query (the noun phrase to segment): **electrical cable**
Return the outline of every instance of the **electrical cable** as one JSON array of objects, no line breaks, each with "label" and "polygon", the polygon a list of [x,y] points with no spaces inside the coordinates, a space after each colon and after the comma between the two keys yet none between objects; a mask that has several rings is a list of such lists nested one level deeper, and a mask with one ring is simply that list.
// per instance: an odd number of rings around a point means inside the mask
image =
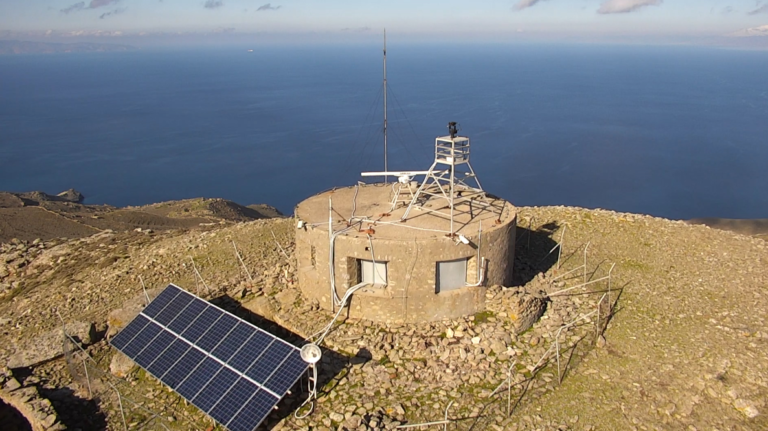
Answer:
[{"label": "electrical cable", "polygon": [[371,258],[373,266],[374,277],[373,281],[374,282],[370,284],[376,284],[376,275],[378,275],[380,279],[384,281],[384,285],[386,286],[386,277],[382,277],[377,268],[377,267],[374,255],[374,251],[373,247],[372,238],[370,234],[367,234],[367,235],[369,242],[369,246],[371,254]]},{"label": "electrical cable", "polygon": [[417,142],[420,140],[418,135],[415,130],[412,124],[405,113],[399,100],[391,85],[392,84],[388,84],[389,89],[395,100],[397,106],[400,110],[407,123]]},{"label": "electrical cable", "polygon": [[[299,419],[303,419],[309,416],[314,412],[315,404],[315,400],[317,396],[317,376],[318,378],[317,368],[316,364],[311,364],[310,367],[313,373],[313,378],[311,379],[308,378],[307,385],[307,390],[309,394],[307,398],[294,412],[294,418]],[[311,404],[309,410],[303,415],[299,415],[299,411],[307,404]]]},{"label": "electrical cable", "polygon": [[363,148],[361,151],[349,151],[342,164],[342,165],[348,168],[344,170],[344,174],[352,172],[352,166],[358,166],[362,158],[362,154],[371,142],[371,128],[366,126],[371,124],[373,116],[377,111],[375,107],[379,105],[379,101],[383,91],[383,84],[379,90],[375,99],[369,108],[362,126],[358,130],[353,139],[353,146],[359,141],[364,130],[367,131],[364,141]]},{"label": "electrical cable", "polygon": [[359,187],[359,183],[355,185],[355,192],[353,198],[352,208],[352,212],[350,218],[348,219],[348,223],[351,223],[352,219],[355,217],[356,207],[356,199],[358,195]]},{"label": "electrical cable", "polygon": [[323,334],[313,343],[319,345],[320,345],[338,318],[341,312],[345,307],[347,302],[354,292],[364,287],[369,286],[369,283],[360,283],[348,289],[343,298],[341,302],[341,305],[331,321],[319,331],[315,333],[309,337],[307,337],[307,341],[311,341],[320,334]]},{"label": "electrical cable", "polygon": [[335,305],[339,305],[341,301],[336,293],[334,259],[335,261],[335,241],[336,237],[348,231],[354,227],[354,225],[350,225],[344,229],[336,232],[331,233],[330,241],[329,260],[329,270],[330,280],[332,295],[332,300]]}]

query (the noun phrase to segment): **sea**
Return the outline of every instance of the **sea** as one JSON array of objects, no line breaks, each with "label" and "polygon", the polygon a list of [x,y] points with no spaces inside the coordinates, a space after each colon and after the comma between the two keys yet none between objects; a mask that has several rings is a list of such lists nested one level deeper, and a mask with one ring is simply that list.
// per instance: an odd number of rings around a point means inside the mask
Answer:
[{"label": "sea", "polygon": [[[648,46],[564,44],[390,44],[387,54],[388,169],[393,170],[427,170],[434,159],[434,138],[448,133],[447,123],[454,120],[471,140],[471,163],[484,189],[517,205],[568,205],[648,214],[674,219],[701,217],[768,218],[768,52],[685,46]],[[239,46],[198,49],[146,49],[115,53],[0,56],[0,190],[59,192],[73,187],[86,195],[86,203],[125,206],[196,197],[222,197],[242,204],[267,203],[290,215],[297,203],[315,193],[364,180],[359,173],[384,169],[382,51],[377,45],[317,45],[311,46]]]}]

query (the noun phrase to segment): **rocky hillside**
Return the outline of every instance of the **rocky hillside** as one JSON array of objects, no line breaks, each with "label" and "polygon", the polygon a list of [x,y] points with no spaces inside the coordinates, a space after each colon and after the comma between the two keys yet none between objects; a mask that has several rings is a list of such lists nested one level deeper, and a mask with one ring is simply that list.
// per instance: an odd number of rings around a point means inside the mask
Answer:
[{"label": "rocky hillside", "polygon": [[0,243],[15,239],[31,241],[36,239],[47,240],[58,238],[79,238],[86,237],[107,229],[118,231],[137,229],[146,229],[159,231],[184,228],[190,229],[217,223],[238,222],[282,216],[275,208],[262,204],[246,207],[225,199],[211,199],[201,198],[167,202],[138,207],[117,208],[107,205],[83,205],[84,196],[76,191],[71,189],[56,195],[50,195],[43,192],[10,193],[0,191]]},{"label": "rocky hillside", "polygon": [[[412,325],[346,321],[330,332],[323,345],[326,349],[321,368],[321,388],[315,411],[303,420],[293,416],[302,401],[301,394],[290,395],[268,421],[271,429],[392,429],[399,424],[442,420],[447,413],[452,429],[557,429],[564,430],[685,429],[755,430],[768,428],[768,332],[766,328],[768,268],[768,245],[763,240],[701,226],[636,215],[561,207],[520,208],[515,268],[519,285],[489,288],[486,312],[463,319]],[[119,400],[125,405],[126,423],[137,429],[206,429],[211,421],[139,369],[120,359],[104,338],[123,324],[119,310],[143,301],[142,283],[151,291],[173,282],[298,343],[322,329],[333,317],[301,297],[296,285],[292,243],[294,224],[291,219],[196,224],[196,230],[174,228],[110,231],[88,224],[97,233],[75,239],[4,240],[0,253],[0,362],[13,368],[0,373],[6,395],[33,388],[59,413],[51,427],[123,429]],[[63,355],[61,344],[51,346],[47,357],[35,356],[65,321],[94,362],[78,353]],[[181,219],[207,201],[190,201],[182,207],[159,205],[140,209],[143,215]],[[530,329],[525,325],[531,305],[546,305],[546,312]],[[559,264],[551,246],[562,239]],[[113,386],[123,394],[118,401]]]},{"label": "rocky hillside", "polygon": [[768,240],[768,219],[735,219],[713,218],[698,218],[689,220],[688,223],[705,225],[714,228],[724,230]]}]

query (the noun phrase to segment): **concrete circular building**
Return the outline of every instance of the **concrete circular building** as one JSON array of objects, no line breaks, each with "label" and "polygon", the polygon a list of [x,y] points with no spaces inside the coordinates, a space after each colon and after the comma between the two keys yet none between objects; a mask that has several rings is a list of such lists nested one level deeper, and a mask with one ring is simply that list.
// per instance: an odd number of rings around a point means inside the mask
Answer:
[{"label": "concrete circular building", "polygon": [[[460,317],[484,310],[486,286],[497,284],[508,285],[512,277],[516,223],[516,210],[510,203],[483,191],[469,163],[469,138],[457,136],[453,127],[450,136],[436,138],[436,160],[428,171],[367,173],[363,176],[394,176],[398,180],[393,183],[364,184],[323,192],[300,202],[295,211],[298,221],[296,240],[299,285],[304,295],[311,300],[317,300],[323,308],[334,311],[346,305],[350,317],[387,322],[421,322]],[[421,182],[412,181],[415,176],[424,176]]]}]

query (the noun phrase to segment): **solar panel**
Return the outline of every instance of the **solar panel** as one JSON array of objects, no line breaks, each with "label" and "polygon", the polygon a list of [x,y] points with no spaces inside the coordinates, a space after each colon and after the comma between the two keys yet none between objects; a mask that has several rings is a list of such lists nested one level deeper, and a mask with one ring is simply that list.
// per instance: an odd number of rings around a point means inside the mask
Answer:
[{"label": "solar panel", "polygon": [[112,340],[111,344],[155,377],[231,431],[252,431],[261,423],[285,394],[308,368],[308,364],[302,359],[298,348],[213,305],[174,285],[170,285]]}]

